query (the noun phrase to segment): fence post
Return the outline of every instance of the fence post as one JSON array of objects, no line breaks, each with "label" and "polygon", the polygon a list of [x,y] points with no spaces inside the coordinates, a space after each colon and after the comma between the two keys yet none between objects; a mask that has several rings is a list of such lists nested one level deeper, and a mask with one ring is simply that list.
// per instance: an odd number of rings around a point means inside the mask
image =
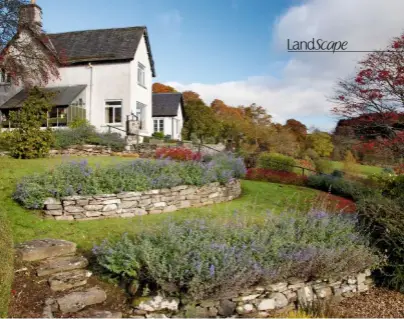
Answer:
[{"label": "fence post", "polygon": [[302,175],[305,176],[305,169],[306,168],[302,167]]}]

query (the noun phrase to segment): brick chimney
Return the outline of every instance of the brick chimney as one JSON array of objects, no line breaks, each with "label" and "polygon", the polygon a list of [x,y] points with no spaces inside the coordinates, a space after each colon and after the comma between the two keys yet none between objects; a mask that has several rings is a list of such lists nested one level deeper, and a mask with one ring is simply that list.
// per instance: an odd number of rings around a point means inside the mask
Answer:
[{"label": "brick chimney", "polygon": [[22,5],[20,8],[19,17],[19,27],[26,26],[30,27],[33,31],[35,31],[40,32],[42,28],[42,9],[35,2],[35,0],[31,0],[31,3],[26,5]]}]

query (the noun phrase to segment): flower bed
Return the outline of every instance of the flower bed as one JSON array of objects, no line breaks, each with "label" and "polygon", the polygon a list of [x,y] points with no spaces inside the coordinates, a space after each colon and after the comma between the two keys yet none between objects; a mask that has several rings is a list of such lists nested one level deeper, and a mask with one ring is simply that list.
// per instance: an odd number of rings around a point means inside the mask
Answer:
[{"label": "flower bed", "polygon": [[155,155],[156,158],[161,159],[168,158],[174,160],[186,161],[193,160],[200,160],[202,156],[201,157],[201,153],[197,152],[193,152],[191,149],[183,147],[161,147],[156,150]]},{"label": "flower bed", "polygon": [[179,185],[201,186],[212,183],[226,184],[245,175],[245,168],[242,160],[229,155],[220,155],[214,157],[210,162],[206,163],[192,161],[180,162],[168,160],[155,160],[139,159],[129,162],[123,162],[113,166],[90,167],[86,161],[65,163],[45,173],[25,177],[18,185],[13,197],[25,207],[31,209],[42,209],[45,199],[50,197],[58,200],[67,196],[75,196],[107,194],[116,194],[124,192],[138,192],[150,190],[171,188]]},{"label": "flower bed", "polygon": [[246,179],[253,180],[262,181],[266,181],[275,183],[279,183],[296,185],[301,186],[306,184],[307,178],[306,176],[301,175],[291,172],[274,170],[270,169],[260,168],[251,168],[247,170]]},{"label": "flower bed", "polygon": [[[358,275],[366,269],[378,266],[380,258],[367,244],[367,238],[356,230],[355,219],[350,215],[339,215],[313,211],[308,214],[287,211],[280,214],[268,214],[260,223],[254,224],[234,215],[230,222],[218,225],[202,219],[168,223],[156,232],[147,230],[133,236],[125,235],[117,242],[105,242],[93,249],[99,263],[108,274],[122,279],[130,283],[135,292],[142,293],[144,287],[156,287],[152,295],[158,292],[167,296],[176,296],[205,308],[216,308],[216,315],[222,299],[233,307],[230,313],[220,315],[231,316],[235,310],[240,314],[283,308],[297,299],[310,302],[315,298],[324,298],[333,294],[338,295],[368,290],[366,278],[370,273]],[[133,305],[140,310],[145,306],[145,299],[135,299]],[[201,302],[203,300],[210,300],[210,304]]]}]

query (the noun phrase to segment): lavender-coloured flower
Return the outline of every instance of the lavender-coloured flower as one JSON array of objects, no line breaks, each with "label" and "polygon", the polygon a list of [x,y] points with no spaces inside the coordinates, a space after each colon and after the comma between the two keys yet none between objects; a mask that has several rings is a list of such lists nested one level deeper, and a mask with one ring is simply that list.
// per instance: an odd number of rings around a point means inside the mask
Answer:
[{"label": "lavender-coloured flower", "polygon": [[215,267],[212,263],[209,268],[209,272],[211,277],[213,277],[215,274]]}]

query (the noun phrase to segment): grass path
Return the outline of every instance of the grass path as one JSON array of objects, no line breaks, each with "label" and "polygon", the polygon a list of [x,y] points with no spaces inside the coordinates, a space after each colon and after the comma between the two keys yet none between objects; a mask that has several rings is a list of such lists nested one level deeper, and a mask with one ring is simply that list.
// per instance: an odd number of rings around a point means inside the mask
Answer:
[{"label": "grass path", "polygon": [[[135,218],[125,219],[118,218],[112,219],[77,222],[46,220],[42,219],[39,212],[28,211],[12,200],[11,196],[17,181],[22,177],[26,175],[44,171],[60,163],[64,160],[80,160],[80,158],[55,158],[35,160],[18,160],[6,158],[0,158],[0,211],[6,214],[11,225],[14,242],[17,243],[36,238],[60,238],[76,242],[81,249],[90,249],[94,243],[98,243],[105,238],[115,238],[126,232],[136,232],[146,228],[154,228],[163,227],[167,219],[180,219],[205,217],[216,222],[223,222],[234,217],[235,213],[257,222],[269,209],[278,212],[285,208],[294,206],[303,209],[309,206],[309,200],[313,199],[319,193],[314,190],[292,186],[250,181],[242,181],[243,194],[240,198],[233,201],[200,208],[194,208],[184,209],[168,214],[140,216]],[[101,165],[115,163],[123,160],[127,161],[132,159],[108,157],[87,158],[90,164],[100,163]]]}]

